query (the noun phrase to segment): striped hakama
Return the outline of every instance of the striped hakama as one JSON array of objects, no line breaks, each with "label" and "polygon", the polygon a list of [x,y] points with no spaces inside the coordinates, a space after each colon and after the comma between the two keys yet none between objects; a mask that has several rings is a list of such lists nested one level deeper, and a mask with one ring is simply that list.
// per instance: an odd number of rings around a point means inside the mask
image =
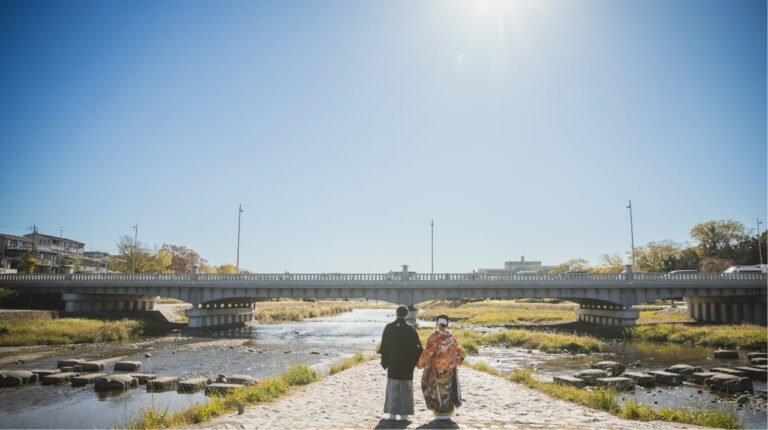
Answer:
[{"label": "striped hakama", "polygon": [[384,412],[393,415],[414,415],[413,384],[413,380],[401,380],[388,378],[387,382]]}]

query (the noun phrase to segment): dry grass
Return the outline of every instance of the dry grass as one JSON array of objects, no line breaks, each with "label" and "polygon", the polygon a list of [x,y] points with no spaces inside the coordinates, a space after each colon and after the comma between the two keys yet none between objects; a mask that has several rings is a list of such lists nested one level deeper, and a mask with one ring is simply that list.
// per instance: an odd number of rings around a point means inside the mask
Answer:
[{"label": "dry grass", "polygon": [[258,302],[255,314],[255,319],[261,322],[302,321],[306,318],[329,316],[351,311],[354,306],[354,302],[342,301],[318,301],[314,302],[300,301],[271,301],[269,302]]},{"label": "dry grass", "polygon": [[0,346],[47,345],[78,343],[94,343],[124,341],[135,338],[143,333],[144,325],[141,321],[124,319],[119,321],[104,321],[81,318],[64,318],[60,319],[16,319],[0,320]]},{"label": "dry grass", "polygon": [[507,300],[484,300],[455,305],[449,302],[437,301],[426,305],[419,313],[419,319],[431,320],[442,314],[448,315],[453,321],[469,325],[511,325],[570,322],[578,319],[573,309],[577,306],[573,304],[529,303]]},{"label": "dry grass", "polygon": [[[589,336],[581,336],[520,329],[512,329],[504,331],[485,334],[470,329],[456,329],[451,331],[456,338],[464,354],[472,355],[477,353],[481,346],[519,347],[529,349],[535,349],[547,352],[563,352],[586,353],[598,352],[602,348],[599,339]],[[417,330],[424,345],[428,337],[434,330],[426,328]]]},{"label": "dry grass", "polygon": [[625,328],[624,333],[626,338],[634,340],[659,342],[688,343],[695,345],[718,347],[740,347],[749,349],[762,350],[768,349],[768,333],[765,328],[761,326],[745,324],[741,325],[698,325],[676,324],[657,324],[655,325],[642,325]]}]

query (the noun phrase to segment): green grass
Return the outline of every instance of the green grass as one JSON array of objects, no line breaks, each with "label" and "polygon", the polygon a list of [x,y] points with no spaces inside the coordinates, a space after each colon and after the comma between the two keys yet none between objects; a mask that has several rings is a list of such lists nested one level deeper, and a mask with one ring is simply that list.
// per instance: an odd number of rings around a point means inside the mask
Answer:
[{"label": "green grass", "polygon": [[684,343],[688,342],[695,345],[718,347],[740,347],[749,349],[764,350],[768,347],[768,333],[762,326],[744,324],[740,325],[697,325],[675,324],[657,324],[653,325],[642,325],[625,328],[623,337],[633,340],[659,342]]},{"label": "green grass", "polygon": [[136,337],[142,334],[145,327],[141,321],[124,319],[119,321],[104,321],[81,318],[64,318],[60,319],[16,319],[0,320],[0,346],[45,345],[76,343],[95,343],[125,341]]},{"label": "green grass", "polygon": [[208,401],[204,403],[196,403],[184,410],[172,413],[168,412],[167,407],[148,406],[140,409],[137,416],[122,427],[133,429],[155,429],[194,424],[204,422],[230,411],[237,409],[239,404],[250,404],[266,402],[276,399],[290,390],[292,386],[304,385],[320,379],[315,371],[306,365],[292,365],[282,375],[264,380],[255,385],[243,387],[224,395],[214,396]]},{"label": "green grass", "polygon": [[[622,405],[619,401],[617,392],[612,389],[600,388],[590,391],[574,387],[541,380],[536,378],[533,370],[529,368],[514,369],[507,377],[510,381],[535,389],[552,397],[600,410],[606,411],[626,419],[645,421],[664,421],[727,429],[737,429],[742,428],[743,424],[731,410],[723,408],[717,408],[709,406],[674,408],[662,408],[656,409],[646,405],[641,405],[634,401],[629,401]],[[498,376],[499,372],[482,363],[467,366]]]},{"label": "green grass", "polygon": [[637,322],[639,324],[665,323],[686,322],[693,322],[694,320],[690,318],[685,310],[677,309],[674,311],[667,309],[663,310],[640,310]]},{"label": "green grass", "polygon": [[[589,353],[602,351],[601,341],[591,336],[563,334],[521,329],[512,329],[504,331],[485,334],[470,329],[457,329],[451,331],[456,338],[465,355],[473,355],[477,354],[481,346],[519,347],[529,349],[535,349],[547,352],[566,351],[576,353]],[[428,337],[434,330],[425,328],[417,330],[424,345]]]},{"label": "green grass", "polygon": [[353,357],[338,364],[331,367],[328,375],[332,375],[355,366],[364,362],[372,360],[378,358],[373,355],[366,355],[361,351],[357,351]]}]

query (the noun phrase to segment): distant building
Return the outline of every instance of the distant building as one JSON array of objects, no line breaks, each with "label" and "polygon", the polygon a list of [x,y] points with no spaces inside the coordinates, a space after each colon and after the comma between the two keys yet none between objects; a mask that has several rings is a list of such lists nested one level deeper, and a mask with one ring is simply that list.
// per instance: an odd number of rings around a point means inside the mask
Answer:
[{"label": "distant building", "polygon": [[75,240],[34,232],[22,236],[0,233],[0,269],[17,269],[18,264],[25,255],[31,253],[37,260],[35,271],[41,273],[57,273],[66,272],[70,267],[71,259],[78,259],[82,268],[87,271],[103,271],[107,268],[109,253],[93,252],[85,253],[84,248],[85,244]]},{"label": "distant building", "polygon": [[503,269],[478,269],[478,273],[497,273],[501,274],[510,273],[516,273],[522,271],[535,271],[540,270],[544,272],[551,271],[556,266],[545,266],[541,264],[541,261],[526,261],[524,256],[521,256],[519,261],[506,261]]}]

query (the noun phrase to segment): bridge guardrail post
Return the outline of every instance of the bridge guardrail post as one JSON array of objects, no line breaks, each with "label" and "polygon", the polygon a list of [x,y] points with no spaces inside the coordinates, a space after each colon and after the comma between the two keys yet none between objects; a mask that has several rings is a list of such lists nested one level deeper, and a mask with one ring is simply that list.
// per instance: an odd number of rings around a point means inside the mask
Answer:
[{"label": "bridge guardrail post", "polygon": [[193,282],[197,282],[198,279],[198,275],[199,265],[195,264],[193,265],[192,266],[191,279]]},{"label": "bridge guardrail post", "polygon": [[634,279],[634,267],[631,265],[625,265],[625,280],[628,281],[633,281]]}]

